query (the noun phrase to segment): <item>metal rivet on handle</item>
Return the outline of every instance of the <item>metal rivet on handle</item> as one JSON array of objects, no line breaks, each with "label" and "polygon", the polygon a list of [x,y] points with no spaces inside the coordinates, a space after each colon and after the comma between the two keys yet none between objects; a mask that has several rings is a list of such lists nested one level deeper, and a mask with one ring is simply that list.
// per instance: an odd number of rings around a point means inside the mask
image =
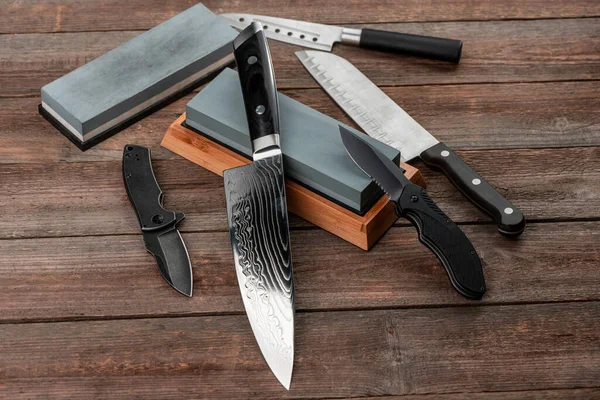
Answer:
[{"label": "metal rivet on handle", "polygon": [[476,178],[472,180],[472,184],[474,185],[478,185],[481,184],[481,180],[477,178]]},{"label": "metal rivet on handle", "polygon": [[253,64],[257,62],[257,57],[255,56],[250,56],[247,60],[248,64],[252,65]]},{"label": "metal rivet on handle", "polygon": [[448,157],[450,153],[448,152],[450,151],[444,150],[441,153],[441,155],[444,157]]},{"label": "metal rivet on handle", "polygon": [[258,105],[260,106],[257,106],[255,110],[256,114],[261,115],[265,112],[265,107],[262,105]]},{"label": "metal rivet on handle", "polygon": [[508,207],[504,209],[504,213],[509,215],[513,213],[515,211],[512,208]]}]

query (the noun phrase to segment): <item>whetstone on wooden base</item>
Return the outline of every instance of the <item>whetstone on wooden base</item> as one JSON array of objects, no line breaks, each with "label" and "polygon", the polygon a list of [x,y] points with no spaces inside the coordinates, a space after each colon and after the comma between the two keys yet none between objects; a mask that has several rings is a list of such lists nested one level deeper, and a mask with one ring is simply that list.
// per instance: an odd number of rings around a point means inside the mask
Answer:
[{"label": "whetstone on wooden base", "polygon": [[[288,210],[306,220],[365,250],[369,250],[397,219],[393,205],[386,194],[375,205],[362,216],[354,213],[293,181],[287,180],[286,189]],[[184,126],[186,115],[185,113],[170,125],[161,143],[162,146],[222,177],[224,170],[249,164],[251,160],[203,136]],[[405,176],[414,183],[425,187],[425,182],[419,170],[405,163],[401,163],[401,167],[405,170]]]}]

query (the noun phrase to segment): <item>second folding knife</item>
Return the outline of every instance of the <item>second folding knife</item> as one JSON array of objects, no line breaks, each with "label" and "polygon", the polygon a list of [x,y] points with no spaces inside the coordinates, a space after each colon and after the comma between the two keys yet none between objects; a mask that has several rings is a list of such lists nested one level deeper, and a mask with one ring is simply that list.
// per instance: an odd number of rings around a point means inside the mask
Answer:
[{"label": "second folding knife", "polygon": [[177,291],[187,296],[192,296],[193,280],[191,265],[187,249],[179,232],[176,227],[184,218],[184,213],[169,211],[162,207],[163,194],[155,178],[151,163],[150,150],[145,147],[129,144],[124,147],[123,160],[123,177],[128,196],[136,212],[143,235],[144,241],[147,251],[155,257],[160,272],[164,279]]},{"label": "second folding knife", "polygon": [[339,128],[343,143],[349,155],[357,165],[383,189],[393,202],[398,216],[403,216],[410,220],[417,229],[420,241],[428,247],[438,258],[446,270],[450,280],[455,289],[465,297],[473,299],[480,299],[486,291],[486,287],[481,262],[469,239],[453,221],[443,213],[422,187],[413,184],[404,175],[403,170],[364,141],[341,125]]}]

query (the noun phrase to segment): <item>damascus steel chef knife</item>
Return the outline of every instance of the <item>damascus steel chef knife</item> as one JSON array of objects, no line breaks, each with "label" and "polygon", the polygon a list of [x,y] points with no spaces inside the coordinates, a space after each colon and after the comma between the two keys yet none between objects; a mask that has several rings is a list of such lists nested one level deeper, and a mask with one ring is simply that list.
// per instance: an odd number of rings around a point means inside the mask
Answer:
[{"label": "damascus steel chef knife", "polygon": [[473,170],[447,146],[434,137],[348,61],[338,56],[318,51],[302,51],[295,53],[305,67],[315,79],[342,109],[369,135],[401,151],[404,162],[419,157],[428,165],[441,169],[461,192],[473,203],[492,216],[498,226],[500,233],[507,235],[519,235],[525,229],[525,220],[522,212],[499,193],[484,179]]},{"label": "damascus steel chef knife", "polygon": [[366,28],[360,29],[335,26],[266,16],[247,14],[220,14],[232,26],[238,29],[243,29],[252,22],[258,22],[263,26],[266,36],[272,39],[305,47],[327,51],[331,51],[334,43],[339,42],[376,50],[387,52],[405,54],[414,56],[458,63],[461,57],[462,41],[457,40],[370,29]]},{"label": "damascus steel chef knife", "polygon": [[224,178],[230,236],[239,286],[247,315],[254,334],[265,360],[282,385],[289,389],[291,381],[294,355],[294,303],[292,265],[282,155],[279,140],[279,114],[276,87],[270,54],[264,33],[260,24],[256,23],[243,30],[234,41],[234,57],[237,64],[247,118],[253,154],[253,163],[224,171]]},{"label": "damascus steel chef knife", "polygon": [[144,241],[147,251],[155,257],[161,274],[166,281],[177,291],[187,296],[192,296],[193,278],[190,260],[186,247],[179,232],[176,227],[184,218],[184,213],[169,211],[162,207],[163,194],[155,178],[151,163],[150,150],[145,147],[129,144],[124,147],[123,162],[123,177],[128,196],[136,212],[143,235]]},{"label": "damascus steel chef knife", "polygon": [[424,189],[410,182],[405,176],[403,170],[378,151],[344,127],[340,126],[340,133],[346,150],[355,163],[383,189],[395,205],[396,214],[408,218],[417,229],[420,241],[428,247],[438,258],[447,271],[450,280],[455,289],[467,298],[480,299],[486,291],[486,287],[481,262],[470,241],[460,228],[445,215],[428,195]]}]

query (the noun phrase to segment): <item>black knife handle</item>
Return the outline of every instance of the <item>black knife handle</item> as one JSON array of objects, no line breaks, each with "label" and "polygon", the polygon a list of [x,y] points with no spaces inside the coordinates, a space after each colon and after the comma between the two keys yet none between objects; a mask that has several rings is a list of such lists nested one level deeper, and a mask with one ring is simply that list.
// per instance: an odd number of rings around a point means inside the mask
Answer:
[{"label": "black knife handle", "polygon": [[387,52],[397,53],[450,62],[458,63],[461,57],[462,47],[462,41],[458,40],[393,32],[370,29],[364,28],[361,33],[359,47],[366,48]]},{"label": "black knife handle", "polygon": [[126,189],[129,198],[136,212],[142,231],[154,231],[179,222],[183,217],[183,213],[177,216],[175,212],[165,210],[162,206],[162,192],[155,178],[151,163],[150,150],[146,147],[129,144],[124,146],[123,161],[123,176]]},{"label": "black knife handle", "polygon": [[[250,137],[253,142],[257,139],[271,135],[276,135],[275,139],[278,143],[279,127],[278,108],[276,87],[272,64],[267,42],[261,24],[254,22],[240,33],[234,41],[234,55],[237,65],[246,112],[249,129]],[[254,151],[260,150],[255,143]]]},{"label": "black knife handle", "polygon": [[492,216],[498,226],[499,232],[505,235],[515,236],[521,234],[525,227],[525,219],[522,212],[499,193],[484,179],[466,164],[463,160],[444,144],[441,142],[420,154],[421,158],[426,164],[442,170],[459,190],[473,203]]},{"label": "black knife handle", "polygon": [[438,258],[447,271],[450,280],[455,289],[465,297],[475,299],[480,299],[486,291],[486,287],[481,262],[469,239],[455,223],[439,209],[423,188],[411,183],[404,187],[399,199],[396,203],[396,211],[399,216],[405,216],[416,226],[419,236],[419,240],[431,250]]}]

